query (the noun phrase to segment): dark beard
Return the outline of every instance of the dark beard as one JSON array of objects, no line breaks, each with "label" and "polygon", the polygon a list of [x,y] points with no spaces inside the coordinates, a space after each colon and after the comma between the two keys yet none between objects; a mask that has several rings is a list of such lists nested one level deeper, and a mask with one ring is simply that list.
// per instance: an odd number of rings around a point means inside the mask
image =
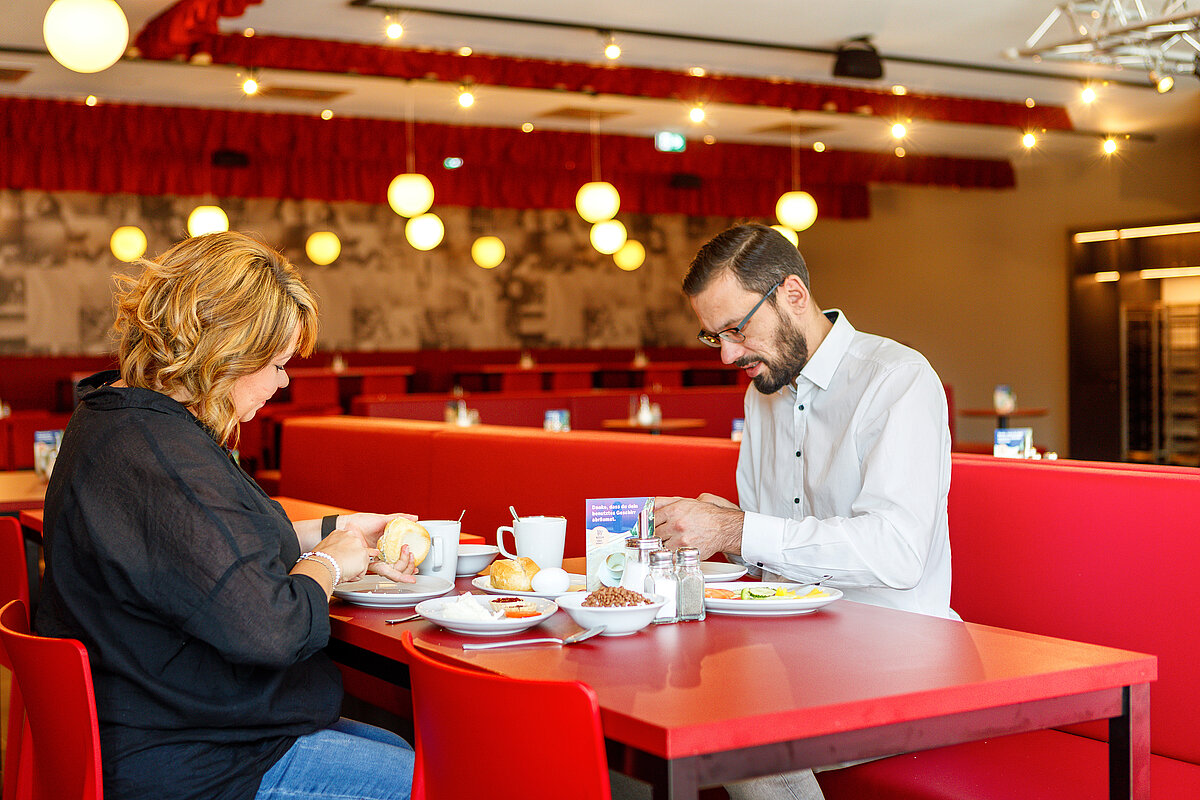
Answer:
[{"label": "dark beard", "polygon": [[[800,329],[780,313],[780,326],[776,334],[774,344],[779,354],[776,361],[760,358],[763,368],[759,375],[751,379],[755,387],[761,394],[773,394],[796,379],[807,362],[809,356],[806,339]],[[757,359],[751,357],[744,360],[748,363]],[[738,365],[744,366],[739,358]]]}]

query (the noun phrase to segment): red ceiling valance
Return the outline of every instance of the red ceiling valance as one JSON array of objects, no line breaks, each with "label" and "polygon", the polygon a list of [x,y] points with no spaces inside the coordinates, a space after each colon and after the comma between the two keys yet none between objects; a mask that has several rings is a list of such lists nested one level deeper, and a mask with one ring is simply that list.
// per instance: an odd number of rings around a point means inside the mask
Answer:
[{"label": "red ceiling valance", "polygon": [[899,97],[886,90],[723,75],[699,77],[667,70],[484,55],[426,51],[351,42],[268,36],[219,35],[219,16],[241,16],[246,6],[262,0],[182,0],[145,26],[134,42],[142,57],[150,59],[190,58],[199,53],[209,53],[214,63],[254,67],[460,82],[468,79],[485,85],[660,98],[843,113],[868,113],[887,118],[908,118],[960,123],[1008,126],[1023,130],[1069,130],[1073,127],[1065,108],[1053,106],[1026,107],[1024,103],[910,93]]},{"label": "red ceiling valance", "polygon": [[[338,118],[326,121],[313,116],[167,107],[100,105],[0,97],[0,187],[118,193],[298,198],[382,203],[391,177],[405,169],[408,141],[403,121]],[[591,178],[591,136],[581,133],[415,124],[413,140],[417,169],[432,177],[439,205],[527,208],[572,208],[577,187]],[[693,145],[681,154],[655,152],[650,138],[604,136],[600,151],[602,176],[622,191],[622,212],[673,213],[743,217],[772,217],[777,196],[790,187],[791,155],[789,148],[725,143]],[[814,194],[825,218],[860,218],[869,215],[867,184],[879,182],[970,188],[1008,188],[1014,185],[1013,167],[1005,161],[830,151],[820,154],[805,150],[799,152],[802,187]],[[213,154],[224,149],[246,155],[249,164],[242,167],[213,166]],[[463,158],[463,167],[447,171],[440,165],[448,155]]]}]

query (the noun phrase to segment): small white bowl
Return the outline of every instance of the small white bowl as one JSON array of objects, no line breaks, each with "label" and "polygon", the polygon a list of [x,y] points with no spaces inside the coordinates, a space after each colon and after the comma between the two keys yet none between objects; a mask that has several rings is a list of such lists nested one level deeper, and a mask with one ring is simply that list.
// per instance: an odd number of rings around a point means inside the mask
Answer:
[{"label": "small white bowl", "polygon": [[458,549],[458,557],[456,565],[456,577],[463,577],[473,576],[486,567],[499,555],[498,547],[492,545],[472,544],[459,544]]},{"label": "small white bowl", "polygon": [[649,625],[658,611],[667,601],[659,595],[649,595],[648,599],[652,601],[649,605],[614,607],[590,607],[581,605],[588,595],[584,592],[576,592],[560,596],[555,599],[559,607],[564,611],[579,625],[584,628],[602,626],[606,629],[599,635],[606,636],[623,636],[633,634]]}]

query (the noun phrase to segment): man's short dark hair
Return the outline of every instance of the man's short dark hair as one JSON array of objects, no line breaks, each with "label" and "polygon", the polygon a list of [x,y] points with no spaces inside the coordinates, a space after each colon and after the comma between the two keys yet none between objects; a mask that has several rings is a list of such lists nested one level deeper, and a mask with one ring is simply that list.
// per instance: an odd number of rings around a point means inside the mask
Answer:
[{"label": "man's short dark hair", "polygon": [[734,226],[717,235],[701,248],[691,264],[683,281],[683,292],[689,296],[695,296],[704,290],[711,280],[726,270],[732,271],[741,286],[748,291],[763,294],[790,275],[795,274],[810,288],[808,271],[803,258],[795,246],[777,231],[763,224],[753,223]]}]

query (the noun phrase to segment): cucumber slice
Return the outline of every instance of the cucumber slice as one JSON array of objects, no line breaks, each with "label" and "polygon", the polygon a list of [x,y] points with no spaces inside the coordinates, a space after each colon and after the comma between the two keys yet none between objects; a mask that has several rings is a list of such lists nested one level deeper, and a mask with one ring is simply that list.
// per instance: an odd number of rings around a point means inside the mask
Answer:
[{"label": "cucumber slice", "polygon": [[751,587],[742,590],[742,599],[758,600],[771,598],[775,597],[775,589],[768,587]]}]

